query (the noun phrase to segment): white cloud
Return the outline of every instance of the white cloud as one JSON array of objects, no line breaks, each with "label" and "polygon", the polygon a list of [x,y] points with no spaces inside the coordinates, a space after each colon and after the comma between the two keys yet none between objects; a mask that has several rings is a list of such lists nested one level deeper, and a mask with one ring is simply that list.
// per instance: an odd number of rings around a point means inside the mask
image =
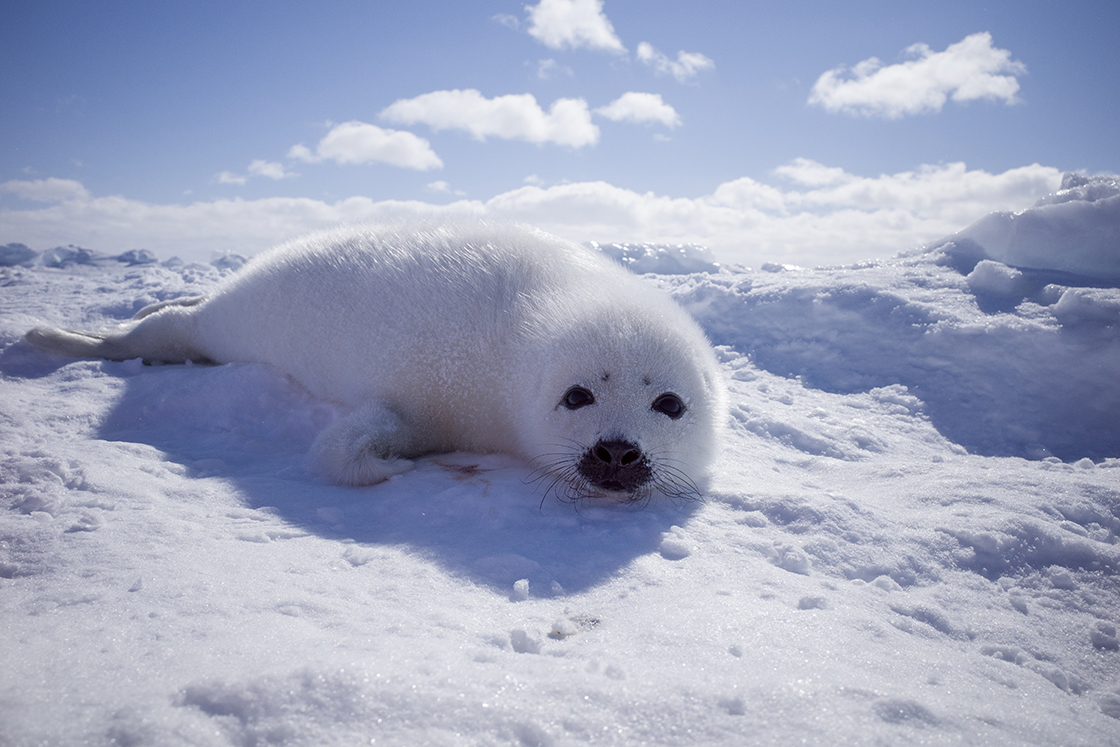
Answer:
[{"label": "white cloud", "polygon": [[381,112],[380,116],[389,121],[404,124],[425,123],[435,130],[457,129],[466,131],[481,141],[489,137],[524,140],[538,144],[550,143],[578,148],[598,142],[600,131],[592,122],[587,103],[581,99],[557,99],[545,113],[532,94],[506,95],[487,100],[477,89],[435,91],[409,99],[398,100]]},{"label": "white cloud", "polygon": [[537,73],[537,77],[542,80],[548,80],[560,77],[572,77],[574,74],[573,70],[569,67],[561,65],[553,59],[543,59],[538,62]]},{"label": "white cloud", "polygon": [[253,175],[262,176],[275,180],[280,180],[295,176],[295,174],[285,171],[283,164],[276,162],[272,162],[259,159],[251,162],[248,168],[248,172]]},{"label": "white cloud", "polygon": [[[875,177],[838,174],[827,186],[783,189],[745,177],[719,185],[711,194],[695,198],[678,198],[631,191],[601,182],[567,184],[545,188],[527,186],[499,195],[485,203],[487,215],[524,221],[578,240],[615,241],[694,242],[711,246],[723,261],[753,264],[769,261],[807,265],[852,263],[864,259],[887,256],[960,230],[991,211],[1022,209],[1060,186],[1061,173],[1056,169],[1034,165],[995,174],[970,170],[958,163]],[[802,158],[784,174],[821,175],[828,168]]]},{"label": "white cloud", "polygon": [[714,69],[714,62],[704,54],[679,51],[676,60],[672,60],[647,42],[642,42],[638,45],[637,52],[638,60],[660,73],[672,75],[679,82],[685,82],[704,70]]},{"label": "white cloud", "polygon": [[[213,255],[232,251],[247,256],[307,232],[330,228],[340,224],[390,220],[420,216],[479,215],[483,210],[481,203],[460,200],[444,206],[420,201],[378,201],[356,196],[330,203],[308,198],[223,199],[185,204],[154,204],[117,196],[93,197],[88,195],[83,199],[72,199],[31,210],[11,209],[0,203],[0,236],[25,236],[22,242],[39,250],[72,243],[113,254],[142,246],[165,258],[175,255],[189,261],[208,261]],[[27,183],[17,185],[7,184],[7,191],[27,190]]]},{"label": "white cloud", "polygon": [[857,180],[859,178],[838,167],[828,167],[809,159],[801,158],[796,158],[792,162],[774,169],[774,173],[804,186],[813,187],[820,187],[833,186]]},{"label": "white cloud", "polygon": [[969,171],[964,163],[924,165],[915,170],[872,177],[862,177],[806,159],[796,159],[774,172],[809,189],[792,189],[783,193],[782,210],[786,212],[810,212],[824,214],[845,210],[856,210],[869,214],[891,211],[900,211],[921,221],[933,221],[948,226],[959,224],[963,226],[992,211],[1024,209],[1041,197],[1057,189],[1061,181],[1061,171],[1035,164],[994,174],[981,170]]},{"label": "white cloud", "polygon": [[437,180],[426,185],[427,189],[433,192],[458,196],[464,196],[465,192],[453,189],[447,181],[443,180]]},{"label": "white cloud", "polygon": [[990,33],[984,32],[971,35],[941,52],[935,52],[921,42],[905,50],[913,59],[886,67],[875,57],[859,62],[849,71],[843,66],[824,72],[814,85],[808,102],[832,112],[892,118],[928,112],[939,112],[949,98],[958,102],[986,99],[1012,104],[1018,101],[1019,84],[1016,76],[1026,73],[1026,67],[1020,62],[1011,60],[1011,52],[993,47]]},{"label": "white cloud", "polygon": [[222,171],[215,176],[220,184],[244,185],[248,182],[248,176],[236,174],[228,171]]},{"label": "white cloud", "polygon": [[602,9],[602,0],[541,0],[537,6],[526,6],[530,24],[528,33],[545,45],[553,49],[583,48],[621,53],[626,51]]},{"label": "white cloud", "polygon": [[614,121],[621,121],[637,123],[660,123],[672,129],[681,124],[680,117],[673,107],[665,103],[659,94],[627,92],[608,105],[596,109],[595,113]]},{"label": "white cloud", "polygon": [[262,176],[277,180],[297,176],[293,173],[285,171],[284,166],[277,162],[272,162],[261,159],[257,159],[250,163],[247,170],[249,175],[238,174],[227,171],[223,171],[216,175],[218,182],[223,184],[240,185],[246,184],[250,176]]},{"label": "white cloud", "polygon": [[416,201],[380,201],[358,196],[332,203],[302,198],[272,198],[256,200],[221,200],[183,205],[156,205],[119,197],[93,197],[78,183],[67,180],[11,181],[0,184],[0,192],[54,199],[55,203],[34,209],[0,208],[0,243],[21,242],[38,249],[73,243],[108,252],[144,246],[160,255],[207,260],[215,250],[251,254],[303,233],[340,224],[415,216],[431,217],[471,215],[524,221],[576,240],[615,241],[694,242],[711,246],[722,261],[757,265],[765,261],[806,265],[847,263],[884,256],[954,233],[990,212],[1023,209],[1060,186],[1061,172],[1037,164],[994,174],[955,164],[928,166],[899,174],[862,177],[801,158],[778,169],[778,184],[787,179],[793,186],[776,186],[745,177],[720,184],[708,195],[686,198],[636,192],[603,182],[580,182],[544,187],[531,183],[484,201],[460,199],[445,205]]},{"label": "white cloud", "polygon": [[290,158],[304,161],[310,163],[317,162],[323,160],[307,147],[301,143],[291,147],[287,155]]},{"label": "white cloud", "polygon": [[334,126],[319,143],[314,152],[302,144],[295,145],[289,150],[288,157],[312,163],[331,160],[341,164],[379,162],[399,167],[424,171],[441,168],[444,164],[432,149],[428,141],[409,132],[387,129],[359,121],[351,121]]},{"label": "white cloud", "polygon": [[520,27],[520,20],[514,15],[500,13],[492,16],[492,20],[511,29],[518,30]]},{"label": "white cloud", "polygon": [[37,180],[12,180],[0,183],[0,192],[12,194],[21,199],[30,201],[47,202],[83,201],[89,198],[89,193],[79,181],[51,177]]}]

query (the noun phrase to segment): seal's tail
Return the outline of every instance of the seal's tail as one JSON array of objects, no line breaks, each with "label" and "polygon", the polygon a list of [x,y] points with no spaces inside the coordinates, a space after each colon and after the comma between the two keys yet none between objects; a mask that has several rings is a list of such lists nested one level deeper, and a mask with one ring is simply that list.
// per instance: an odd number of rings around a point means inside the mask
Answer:
[{"label": "seal's tail", "polygon": [[34,328],[26,334],[27,341],[39,350],[58,355],[80,358],[101,358],[118,361],[141,358],[148,362],[182,363],[187,361],[210,362],[209,358],[197,343],[193,308],[203,301],[205,297],[193,297],[157,303],[141,309],[131,321],[114,328],[91,332],[76,331],[45,327]]}]

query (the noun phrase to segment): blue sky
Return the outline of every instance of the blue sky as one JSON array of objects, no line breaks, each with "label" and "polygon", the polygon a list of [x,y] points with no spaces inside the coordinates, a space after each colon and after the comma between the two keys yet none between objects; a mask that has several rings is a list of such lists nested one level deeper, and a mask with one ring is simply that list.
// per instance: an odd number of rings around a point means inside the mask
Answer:
[{"label": "blue sky", "polygon": [[196,259],[227,250],[251,254],[274,242],[340,221],[464,213],[525,220],[578,240],[694,241],[710,245],[727,261],[843,262],[897,251],[963,227],[991,210],[1023,208],[1055,187],[1062,171],[1120,172],[1119,5],[1113,2],[900,3],[543,0],[539,2],[72,3],[11,1],[0,8],[0,243],[19,241],[40,249],[69,242],[111,252],[140,247]]}]

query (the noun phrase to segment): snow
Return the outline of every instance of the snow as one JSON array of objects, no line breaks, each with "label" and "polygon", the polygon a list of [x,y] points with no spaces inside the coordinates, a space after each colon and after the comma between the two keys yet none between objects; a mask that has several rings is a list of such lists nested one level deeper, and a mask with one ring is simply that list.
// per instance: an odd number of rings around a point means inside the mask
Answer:
[{"label": "snow", "polygon": [[695,244],[662,245],[647,243],[607,243],[589,242],[589,245],[615,260],[635,273],[680,274],[718,271],[719,265],[715,260],[712,252],[706,247]]},{"label": "snow", "polygon": [[990,214],[949,239],[956,242],[974,242],[988,258],[1008,264],[1037,269],[1048,269],[1080,274],[1112,282],[1120,281],[1120,186],[1120,179],[1112,176],[1087,177],[1067,172],[1058,192],[1042,198],[1031,208],[1013,213],[999,212]]},{"label": "snow", "polygon": [[325,485],[306,469],[305,454],[317,430],[339,413],[271,370],[255,365],[145,367],[138,362],[72,361],[41,355],[20,339],[36,323],[88,328],[128,317],[147,303],[204,292],[239,263],[205,265],[3,248],[0,275],[0,662],[0,743],[16,745],[687,744],[1120,744],[1120,297],[1110,279],[1120,248],[1081,250],[1075,271],[1063,257],[1102,232],[1100,179],[1069,188],[1041,207],[1069,205],[1074,220],[1048,221],[1049,243],[1017,233],[1001,246],[1031,246],[1030,255],[955,236],[922,252],[845,268],[725,268],[687,247],[628,247],[648,274],[697,317],[717,346],[731,391],[731,424],[712,488],[702,502],[656,502],[641,509],[575,505],[545,498],[529,467],[504,455],[440,454],[382,485],[360,489]]}]

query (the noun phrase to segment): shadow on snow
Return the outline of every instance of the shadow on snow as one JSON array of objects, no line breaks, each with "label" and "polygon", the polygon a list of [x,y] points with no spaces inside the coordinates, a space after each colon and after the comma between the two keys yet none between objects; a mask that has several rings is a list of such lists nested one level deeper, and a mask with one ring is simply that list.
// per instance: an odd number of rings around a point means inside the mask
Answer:
[{"label": "shadow on snow", "polygon": [[[319,430],[342,412],[331,404],[314,399],[286,377],[265,366],[249,364],[214,366],[142,366],[138,360],[121,363],[100,362],[104,374],[125,380],[124,390],[97,430],[99,439],[149,444],[189,470],[186,480],[214,477],[231,483],[247,506],[266,510],[287,524],[344,543],[405,548],[470,581],[509,592],[516,581],[527,578],[534,597],[576,592],[604,582],[638,557],[658,550],[664,531],[687,522],[698,506],[695,502],[673,504],[662,497],[643,507],[570,504],[545,491],[546,481],[534,481],[532,467],[502,455],[446,454],[422,458],[413,471],[380,485],[354,488],[326,484],[308,470],[306,453]],[[35,378],[52,374],[69,361],[41,355],[22,342],[6,349],[0,368],[6,375]]]}]

